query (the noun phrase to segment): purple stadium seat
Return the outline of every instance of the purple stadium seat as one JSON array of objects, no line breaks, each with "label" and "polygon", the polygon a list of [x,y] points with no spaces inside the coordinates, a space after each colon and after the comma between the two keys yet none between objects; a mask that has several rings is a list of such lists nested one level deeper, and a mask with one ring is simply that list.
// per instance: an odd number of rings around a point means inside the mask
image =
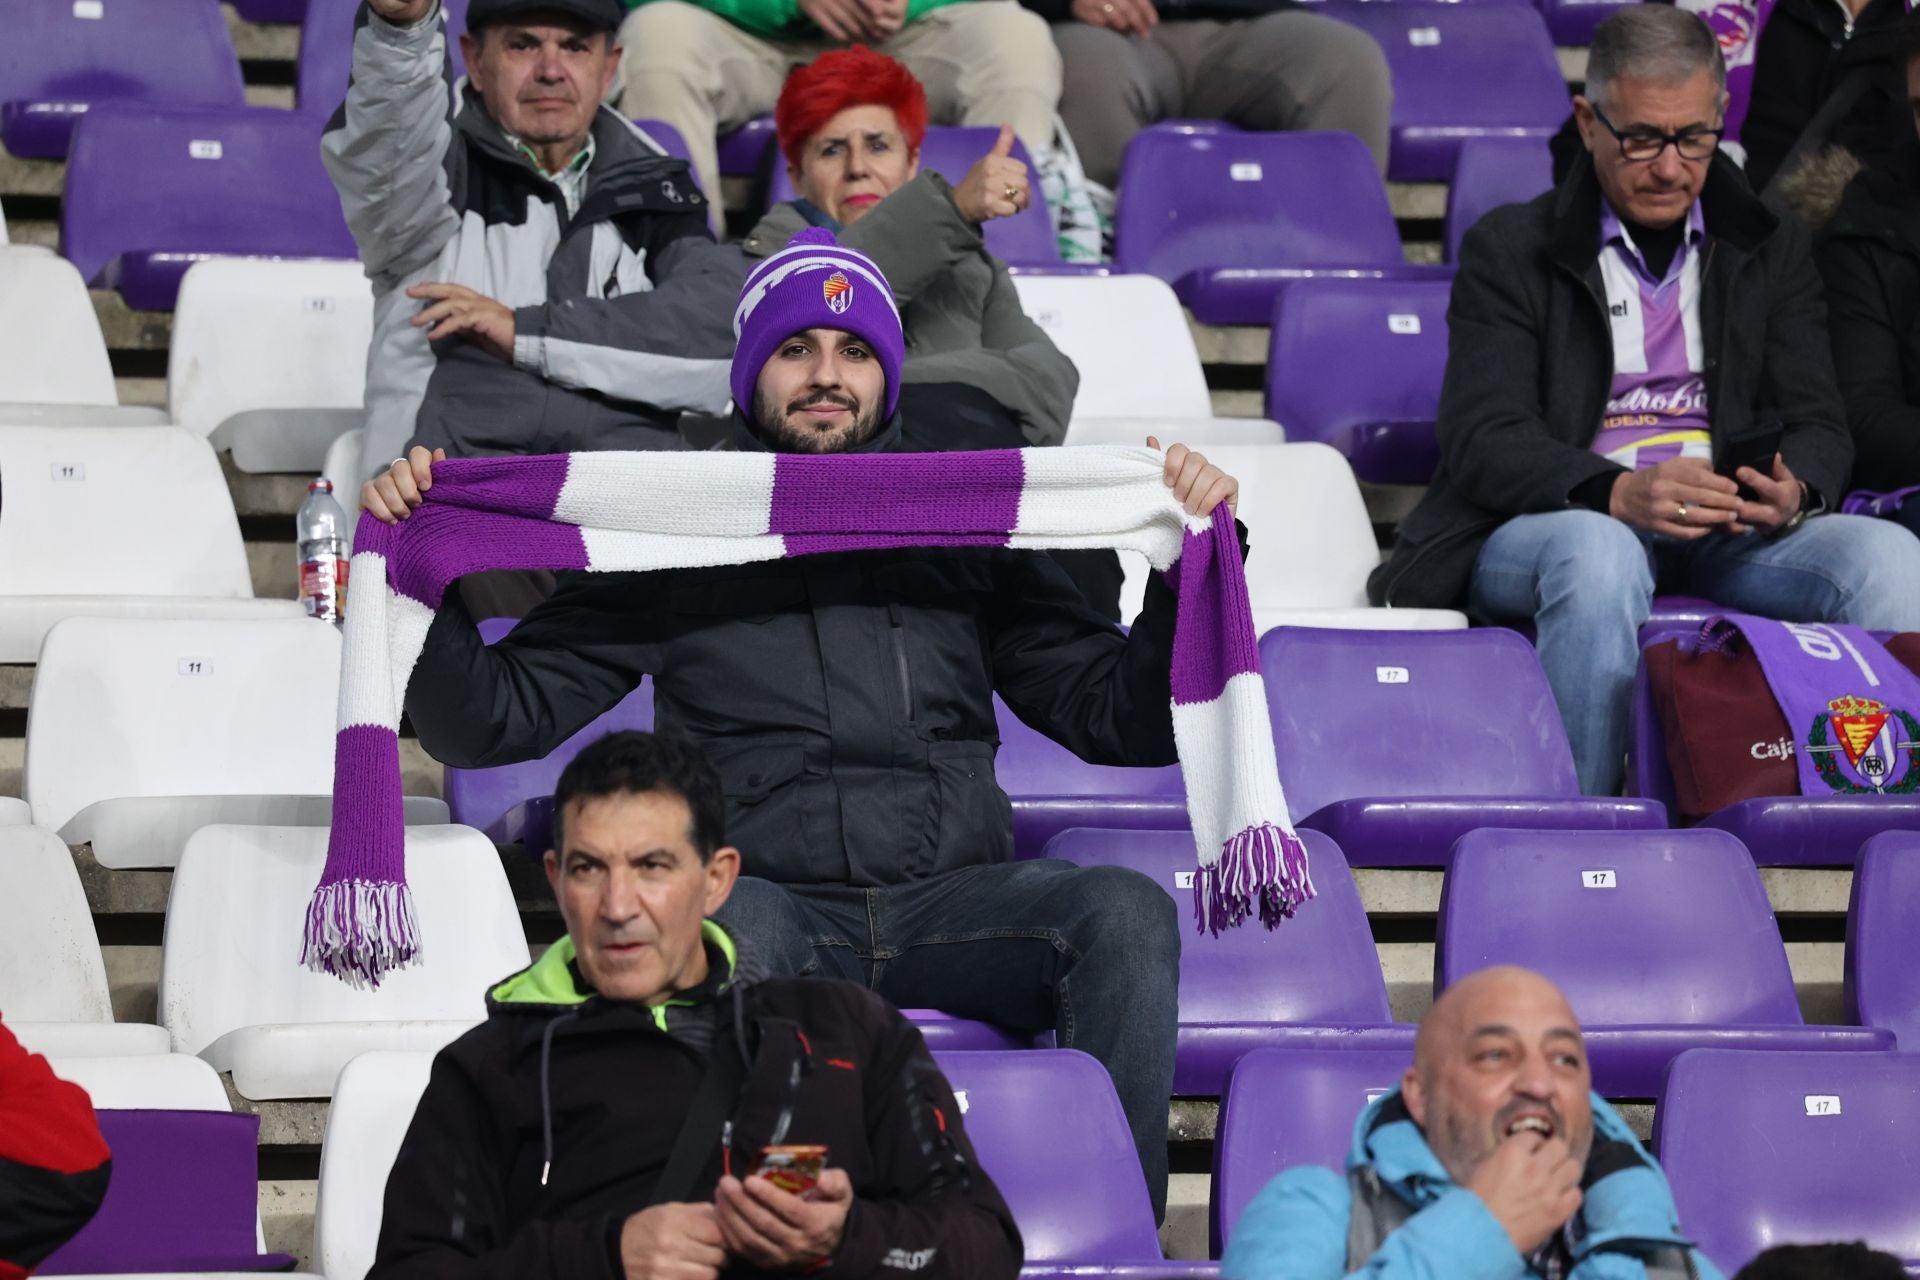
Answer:
[{"label": "purple stadium seat", "polygon": [[1491,965],[1516,964],[1544,973],[1561,987],[1585,1030],[1596,1090],[1614,1097],[1653,1097],[1668,1061],[1687,1048],[1882,1050],[1894,1047],[1892,1034],[1883,1030],[1805,1025],[1771,904],[1745,849],[1727,833],[1709,830],[1596,832],[1479,830],[1460,837],[1444,880],[1436,937],[1436,991]]},{"label": "purple stadium seat", "polygon": [[668,155],[681,160],[690,160],[690,153],[684,139],[676,128],[662,121],[646,119],[636,119],[632,123],[648,136]]},{"label": "purple stadium seat", "polygon": [[285,1270],[294,1261],[286,1254],[261,1254],[257,1248],[259,1116],[206,1111],[102,1110],[96,1114],[114,1161],[106,1198],[91,1222],[38,1268],[39,1275]]},{"label": "purple stadium seat", "polygon": [[996,696],[995,707],[1001,741],[995,765],[999,782],[1012,801],[1016,857],[1038,857],[1056,834],[1071,827],[1100,827],[1133,830],[1188,830],[1188,823],[1183,778],[1177,765],[1154,769],[1091,765],[1019,720]]},{"label": "purple stadium seat", "polygon": [[1502,205],[1533,200],[1552,186],[1552,160],[1546,139],[1532,136],[1515,137],[1484,135],[1462,139],[1448,190],[1444,239],[1447,261],[1457,261],[1460,243],[1469,229],[1486,213]]},{"label": "purple stadium seat", "polygon": [[1397,1086],[1412,1060],[1411,1048],[1402,1049],[1332,1048],[1310,1049],[1257,1049],[1240,1058],[1231,1071],[1216,1130],[1212,1192],[1209,1210],[1212,1253],[1220,1255],[1246,1205],[1273,1177],[1290,1168],[1317,1163],[1344,1174],[1357,1115],[1374,1099]]},{"label": "purple stadium seat", "polygon": [[1022,1277],[1089,1276],[1177,1278],[1218,1275],[1217,1264],[1165,1262],[1144,1179],[1119,1100],[1104,1068],[1090,1056],[1073,1050],[1041,1050],[1017,1053],[944,1053],[937,1060],[960,1101],[965,1127],[981,1162],[1004,1196],[1024,1237],[1026,1263]]},{"label": "purple stadium seat", "polygon": [[296,24],[302,21],[308,8],[308,0],[232,0],[236,11],[240,17],[250,22],[261,23],[281,23]]},{"label": "purple stadium seat", "polygon": [[1358,479],[1371,483],[1428,483],[1439,460],[1434,425],[1448,348],[1446,319],[1451,282],[1428,280],[1319,278],[1283,282],[1273,311],[1266,385],[1265,415],[1283,425],[1290,441],[1322,441],[1347,456]]},{"label": "purple stadium seat", "polygon": [[[987,222],[984,233],[987,248],[1009,265],[1050,267],[1061,263],[1058,244],[1044,200],[1036,200],[1018,215]],[[957,184],[997,140],[998,129],[986,127],[933,127],[928,128],[921,152],[920,165]],[[782,155],[775,162],[769,189],[769,205],[794,199],[796,193]],[[1022,143],[1016,140],[1012,157],[1032,167],[1032,160]]]},{"label": "purple stadium seat", "polygon": [[1916,946],[1915,922],[1920,920],[1920,832],[1887,832],[1867,840],[1854,869],[1849,909],[1844,976],[1845,1007],[1851,1022],[1893,1030],[1904,1048],[1920,1050],[1920,947]]},{"label": "purple stadium seat", "polygon": [[1903,1260],[1912,1275],[1920,1270],[1920,1093],[1920,1054],[1767,1053],[1717,1049],[1688,1051],[1673,1062],[1655,1115],[1654,1143],[1673,1190],[1681,1228],[1728,1276],[1774,1244],[1862,1240]]},{"label": "purple stadium seat", "polygon": [[[1759,866],[1851,866],[1864,842],[1886,830],[1920,830],[1920,797],[1909,795],[1856,796],[1837,794],[1809,796],[1795,795],[1759,797],[1738,801],[1704,819],[1699,825],[1728,831],[1739,839]],[[1634,685],[1626,785],[1630,794],[1658,801],[1678,814],[1665,740],[1644,660],[1637,671]],[[1679,628],[1657,631],[1650,625],[1642,630],[1642,646],[1674,639]],[[1693,637],[1683,633],[1678,636],[1683,647],[1690,647]]]},{"label": "purple stadium seat", "polygon": [[1586,829],[1657,828],[1667,825],[1663,806],[1644,800],[1580,796],[1562,721],[1532,647],[1510,630],[1490,628],[1445,632],[1370,632],[1280,627],[1261,638],[1261,657],[1281,779],[1295,823],[1330,835],[1353,866],[1443,866],[1456,838],[1475,827]]},{"label": "purple stadium seat", "polygon": [[1388,178],[1398,181],[1448,181],[1458,148],[1463,138],[1488,135],[1552,137],[1570,112],[1570,98],[1547,27],[1538,12],[1524,6],[1504,4],[1406,4],[1328,0],[1316,10],[1367,31],[1381,46],[1391,70],[1394,93]]},{"label": "purple stadium seat", "polygon": [[[350,78],[353,35],[362,0],[307,0],[296,70],[296,99],[300,111],[327,118],[343,103]],[[442,0],[447,23],[448,49],[455,78],[465,74],[465,66],[457,38],[464,30],[468,0]]]},{"label": "purple stadium seat", "polygon": [[[1180,961],[1179,1029],[1174,1086],[1176,1096],[1220,1096],[1236,1059],[1250,1050],[1272,1046],[1308,1049],[1368,1047],[1410,1051],[1415,1027],[1394,1023],[1375,945],[1357,889],[1336,844],[1318,832],[1304,832],[1317,896],[1273,931],[1255,921],[1214,937],[1185,930]],[[1077,829],[1063,833],[1048,846],[1048,855],[1084,866],[1124,866],[1149,876],[1173,895],[1183,921],[1192,918],[1195,851],[1190,833]]]},{"label": "purple stadium seat", "polygon": [[1363,143],[1345,133],[1259,133],[1234,130],[1200,131],[1184,127],[1142,129],[1127,146],[1115,223],[1115,271],[1152,274],[1169,282],[1182,302],[1204,323],[1268,324],[1280,281],[1310,276],[1427,277],[1446,274],[1446,268],[1408,266],[1383,184]]},{"label": "purple stadium seat", "polygon": [[776,171],[783,167],[777,151],[777,136],[773,117],[769,115],[756,118],[717,138],[719,167],[722,176],[757,178],[771,165]]},{"label": "purple stadium seat", "polygon": [[77,123],[91,109],[111,100],[238,109],[246,104],[240,68],[217,0],[8,0],[0,48],[0,140],[15,157],[65,158]]},{"label": "purple stadium seat", "polygon": [[1636,0],[1539,0],[1539,6],[1555,45],[1583,48],[1591,43],[1594,31],[1603,20]]},{"label": "purple stadium seat", "polygon": [[[445,769],[445,794],[452,822],[477,828],[497,843],[524,843],[529,856],[539,857],[551,844],[552,792],[564,767],[588,744],[609,733],[628,729],[651,730],[653,721],[652,681],[644,679],[641,685],[546,756],[538,760],[480,769]],[[480,621],[478,627],[484,643],[494,644],[514,627],[513,619],[492,618]]]},{"label": "purple stadium seat", "polygon": [[62,217],[62,250],[87,280],[118,289],[128,306],[138,309],[171,310],[182,278],[194,261],[213,256],[313,257],[357,258],[357,250],[344,221],[337,195],[320,161],[314,118],[264,107],[231,112],[109,103],[90,111],[77,131],[68,166]]}]

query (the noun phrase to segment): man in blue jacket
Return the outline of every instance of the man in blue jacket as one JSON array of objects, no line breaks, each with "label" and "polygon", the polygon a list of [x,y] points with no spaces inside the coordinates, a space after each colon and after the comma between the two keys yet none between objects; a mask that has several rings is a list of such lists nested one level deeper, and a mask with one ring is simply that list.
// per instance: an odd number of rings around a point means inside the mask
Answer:
[{"label": "man in blue jacket", "polygon": [[1680,1234],[1667,1180],[1616,1112],[1591,1091],[1591,1075],[1578,1023],[1556,986],[1524,968],[1498,967],[1478,972],[1444,992],[1419,1027],[1413,1064],[1398,1089],[1369,1104],[1357,1121],[1345,1177],[1319,1165],[1294,1168],[1279,1175],[1249,1204],[1235,1229],[1221,1269],[1228,1280],[1333,1280],[1347,1275],[1379,1280],[1720,1280],[1721,1273]]}]

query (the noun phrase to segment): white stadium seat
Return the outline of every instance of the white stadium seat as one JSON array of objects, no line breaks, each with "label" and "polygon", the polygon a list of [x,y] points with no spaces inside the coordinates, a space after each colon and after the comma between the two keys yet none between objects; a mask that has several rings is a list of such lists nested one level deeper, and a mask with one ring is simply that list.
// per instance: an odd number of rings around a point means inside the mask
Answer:
[{"label": "white stadium seat", "polygon": [[261,617],[302,615],[297,601],[253,599],[249,568],[230,493],[208,442],[176,427],[0,426],[0,663],[34,663],[47,630],[62,618],[79,615],[174,617]]},{"label": "white stadium seat", "polygon": [[1024,310],[1077,366],[1080,377],[1066,444],[1141,444],[1148,434],[1192,445],[1281,443],[1285,437],[1281,427],[1263,418],[1215,418],[1202,367],[1183,310],[1167,283],[1145,274],[1096,277],[1021,275],[1013,277]]},{"label": "white stadium seat", "polygon": [[21,799],[16,797],[0,796],[0,826],[24,824],[30,821],[30,807]]},{"label": "white stadium seat", "polygon": [[334,496],[348,516],[347,528],[349,549],[359,516],[359,493],[365,478],[361,472],[363,448],[366,436],[366,428],[356,428],[337,437],[328,448],[320,474],[332,483]]},{"label": "white stadium seat", "polygon": [[4,207],[0,207],[0,246],[6,246],[9,242],[9,238],[4,211]]},{"label": "white stadium seat", "polygon": [[480,832],[457,825],[408,829],[407,868],[422,948],[421,962],[387,976],[377,989],[356,988],[298,963],[308,901],[325,864],[327,831],[317,828],[213,826],[193,835],[175,873],[165,924],[159,1012],[177,1051],[198,1054],[232,1077],[237,1092],[252,1100],[326,1097],[347,1060],[375,1049],[436,1050],[485,1017],[485,989],[529,963],[529,952],[515,901],[496,849]]},{"label": "white stadium seat", "polygon": [[362,424],[365,375],[373,321],[373,292],[358,262],[219,258],[197,263],[184,276],[173,321],[168,368],[168,403],[173,421],[233,453],[234,465],[243,472],[316,472],[335,437]]},{"label": "white stadium seat", "polygon": [[31,825],[0,826],[0,1004],[7,1026],[26,1047],[39,1053],[102,1056],[165,1053],[170,1045],[165,1029],[149,1024],[115,1024],[106,974],[92,916],[69,848],[51,832]]},{"label": "white stadium seat", "polygon": [[0,353],[0,402],[36,402],[114,406],[119,398],[92,299],[78,270],[65,259],[33,246],[0,246]]},{"label": "white stadium seat", "polygon": [[339,1077],[329,1107],[321,1155],[315,1218],[314,1261],[327,1280],[364,1280],[374,1260],[387,1182],[418,1102],[428,1082],[434,1055],[426,1052],[368,1052],[348,1062]]},{"label": "white stadium seat", "polygon": [[[1366,594],[1366,579],[1381,560],[1376,539],[1350,465],[1337,451],[1321,443],[1208,447],[1207,457],[1239,480],[1238,518],[1247,528],[1251,551],[1245,568],[1257,631],[1283,625],[1360,629],[1427,630],[1459,629],[1468,625],[1464,614],[1449,610],[1370,608]],[[1145,559],[1128,553],[1122,557],[1126,572],[1121,599],[1121,617],[1131,619],[1140,609],[1147,573]]]},{"label": "white stadium seat", "polygon": [[217,1072],[205,1061],[192,1055],[172,1053],[163,1050],[140,1057],[83,1057],[51,1054],[50,1061],[56,1073],[86,1089],[96,1109],[132,1110],[137,1109],[231,1111],[231,1102]]},{"label": "white stadium seat", "polygon": [[[27,728],[23,791],[36,819],[71,844],[91,843],[96,861],[112,869],[173,866],[191,833],[213,823],[325,826],[330,820],[341,640],[336,627],[303,617],[261,620],[70,618],[49,631],[35,675]],[[417,797],[407,800],[410,821],[446,822],[444,801]]]},{"label": "white stadium seat", "polygon": [[0,428],[47,426],[93,426],[122,427],[171,425],[164,408],[136,405],[29,404],[0,402]]}]

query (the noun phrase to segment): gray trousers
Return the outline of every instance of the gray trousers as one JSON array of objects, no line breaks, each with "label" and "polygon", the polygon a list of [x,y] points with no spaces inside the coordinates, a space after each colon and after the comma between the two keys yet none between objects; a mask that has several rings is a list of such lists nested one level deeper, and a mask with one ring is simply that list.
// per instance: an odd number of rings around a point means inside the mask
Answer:
[{"label": "gray trousers", "polygon": [[[825,37],[775,42],[747,32],[695,3],[656,0],[632,10],[619,33],[623,47],[621,110],[630,117],[658,119],[678,129],[688,146],[696,177],[710,197],[717,224],[721,208],[716,136],[772,110],[789,70],[837,46]],[[1034,155],[1052,144],[1054,107],[1060,92],[1059,55],[1045,36],[1046,23],[1011,0],[970,0],[933,9],[875,47],[905,64],[927,89],[931,117],[935,124],[1010,125]]]},{"label": "gray trousers", "polygon": [[1139,129],[1168,118],[1222,119],[1252,131],[1334,130],[1353,133],[1366,144],[1384,174],[1388,153],[1392,88],[1385,57],[1370,35],[1335,20],[1298,9],[1235,21],[1174,21],[1161,23],[1144,39],[1074,21],[1053,26],[1053,35],[1064,62],[1064,90],[1059,109],[1090,179],[1110,188],[1116,186],[1126,144]]}]

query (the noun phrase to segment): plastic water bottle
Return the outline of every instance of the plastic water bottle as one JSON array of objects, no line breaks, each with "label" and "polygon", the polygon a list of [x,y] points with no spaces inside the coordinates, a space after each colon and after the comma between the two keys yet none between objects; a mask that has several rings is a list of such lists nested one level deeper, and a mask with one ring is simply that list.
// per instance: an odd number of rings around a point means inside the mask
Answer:
[{"label": "plastic water bottle", "polygon": [[308,494],[297,515],[300,598],[309,616],[339,625],[343,622],[349,567],[346,536],[346,515],[333,495],[332,482],[322,477],[309,483]]}]

